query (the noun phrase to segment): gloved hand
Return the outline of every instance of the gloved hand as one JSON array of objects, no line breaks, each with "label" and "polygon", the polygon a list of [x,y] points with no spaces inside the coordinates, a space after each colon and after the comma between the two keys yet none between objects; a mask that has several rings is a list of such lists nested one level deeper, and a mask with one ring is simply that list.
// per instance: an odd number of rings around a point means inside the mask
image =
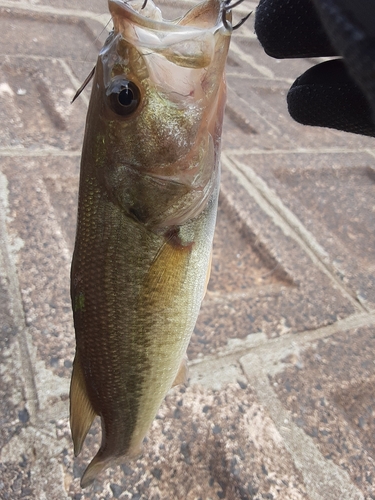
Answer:
[{"label": "gloved hand", "polygon": [[294,119],[303,124],[327,127],[375,137],[375,0],[260,0],[255,16],[255,31],[267,54],[278,59],[341,56],[342,58],[321,63],[311,68],[297,79],[289,91],[287,98],[289,112]]}]

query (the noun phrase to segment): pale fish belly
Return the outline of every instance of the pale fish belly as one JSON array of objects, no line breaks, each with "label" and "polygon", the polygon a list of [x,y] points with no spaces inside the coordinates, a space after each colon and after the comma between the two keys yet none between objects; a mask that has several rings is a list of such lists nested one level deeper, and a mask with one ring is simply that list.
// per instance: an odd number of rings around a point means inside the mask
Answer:
[{"label": "pale fish belly", "polygon": [[[181,237],[186,241],[191,241],[191,250],[178,249],[179,252],[190,251],[189,261],[184,272],[185,276],[181,283],[176,286],[173,300],[166,305],[162,287],[154,289],[156,311],[154,319],[155,323],[150,336],[152,338],[149,352],[151,361],[147,379],[144,384],[140,404],[139,418],[131,440],[131,449],[138,449],[152,422],[163,399],[175,380],[181,365],[184,361],[186,350],[196,323],[208,280],[210,269],[212,243],[216,219],[218,192],[216,188],[206,208],[197,219],[191,221],[181,228]],[[163,259],[169,259],[168,251]],[[174,273],[176,269],[171,268],[169,272]],[[159,262],[162,267],[165,262]]]}]

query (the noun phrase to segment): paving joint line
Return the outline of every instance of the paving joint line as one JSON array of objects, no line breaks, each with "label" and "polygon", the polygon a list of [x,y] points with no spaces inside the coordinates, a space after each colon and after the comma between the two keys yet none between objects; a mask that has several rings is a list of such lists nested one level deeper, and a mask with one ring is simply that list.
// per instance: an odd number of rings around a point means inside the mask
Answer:
[{"label": "paving joint line", "polygon": [[329,255],[310,232],[305,227],[296,215],[286,207],[280,198],[268,186],[264,180],[259,177],[251,167],[240,162],[230,159],[223,152],[222,160],[225,165],[238,180],[241,184],[268,216],[270,216],[274,223],[281,228],[285,235],[294,239],[300,247],[310,258],[313,262],[330,280],[333,285],[351,304],[355,310],[360,311],[369,311],[351,291],[346,288],[335,274],[335,270],[329,260]]},{"label": "paving joint line", "polygon": [[[30,12],[68,17],[76,17],[85,19],[89,19],[100,22],[105,27],[108,23],[109,17],[109,13],[95,13],[85,10],[67,9],[50,6],[46,4],[33,4],[20,1],[18,2],[10,0],[0,0],[0,8],[9,8],[17,10],[29,11]],[[245,7],[241,6],[236,8],[236,13],[239,15],[246,15],[248,12]],[[185,0],[183,3],[190,8],[196,5],[196,0]],[[166,5],[174,6],[176,2],[170,1],[172,2],[166,2]]]},{"label": "paving joint line", "polygon": [[260,73],[262,75],[270,79],[274,79],[274,72],[269,68],[263,65],[256,62],[255,58],[251,55],[246,53],[241,49],[237,43],[232,40],[230,46],[231,51],[235,54],[244,62]]},{"label": "paving joint line", "polygon": [[353,154],[366,153],[375,156],[375,151],[370,150],[366,148],[360,149],[355,149],[339,148],[334,147],[330,148],[322,148],[318,150],[312,148],[282,149],[265,150],[261,149],[248,149],[238,148],[233,150],[228,148],[223,149],[223,154],[228,155],[236,156],[251,155],[265,155],[296,154],[312,154],[316,155],[325,154]]},{"label": "paving joint line", "polygon": [[[50,56],[37,55],[21,53],[14,54],[4,53],[0,53],[0,57],[12,59],[15,58],[20,59],[24,59],[38,61],[42,60],[43,61],[56,61],[60,59],[58,57]],[[80,62],[79,60],[75,60],[75,62]]]},{"label": "paving joint line", "polygon": [[[74,88],[77,90],[81,87],[82,83],[74,74],[73,72],[67,63],[62,59],[58,59],[59,62],[63,69],[65,73],[68,77]],[[81,91],[80,97],[83,101],[86,106],[87,108],[89,104],[89,97],[87,96],[87,92],[85,88],[82,93]]]},{"label": "paving joint line", "polygon": [[[226,77],[233,77],[241,79],[245,79],[251,81],[270,82],[274,83],[279,82],[288,84],[282,87],[284,89],[289,89],[290,85],[293,84],[294,80],[289,78],[277,77],[271,78],[263,76],[255,76],[230,70],[229,71],[227,66]],[[257,84],[251,83],[253,89],[257,87]]]},{"label": "paving joint line", "polygon": [[[189,361],[189,366],[192,370],[196,366],[217,361],[228,360],[238,360],[243,357],[250,354],[260,355],[266,351],[272,353],[272,363],[279,357],[281,353],[290,348],[302,350],[309,347],[310,344],[315,341],[328,338],[338,333],[358,328],[367,327],[375,324],[375,313],[362,312],[354,314],[329,325],[312,330],[308,330],[296,333],[287,333],[279,337],[268,338],[262,333],[260,334],[256,333],[248,335],[246,339],[231,339],[239,342],[242,341],[242,344],[234,347],[226,347],[211,355]],[[247,348],[243,346],[247,344]]]},{"label": "paving joint line", "polygon": [[[241,30],[237,31],[239,32],[234,31],[233,36],[232,34],[233,39],[240,38],[247,38],[253,40],[258,40],[257,35],[247,27],[245,22],[245,24],[241,26]],[[249,11],[245,11],[245,9],[243,9],[242,14],[238,9],[238,12],[236,9],[236,12],[241,14],[247,15]],[[254,15],[254,8],[252,16],[253,15]]]},{"label": "paving joint line", "polygon": [[[227,292],[215,291],[207,290],[204,301],[206,303],[213,304],[220,304],[225,303],[226,305],[229,301],[242,300],[248,300],[258,296],[259,292],[266,293],[279,293],[281,289],[288,289],[290,285],[287,286],[283,285],[267,284],[269,285],[259,285],[256,289],[252,288],[245,291],[235,292]],[[264,276],[272,274],[274,270],[272,270],[267,273]]]},{"label": "paving joint line", "polygon": [[41,157],[54,156],[58,157],[62,156],[71,157],[81,157],[81,151],[67,151],[53,148],[39,148],[31,149],[15,147],[5,147],[0,149],[0,157]]},{"label": "paving joint line", "polygon": [[43,179],[39,179],[36,185],[40,190],[39,192],[43,199],[45,206],[48,207],[48,213],[49,225],[53,228],[56,238],[57,230],[59,233],[59,238],[61,246],[60,252],[65,258],[67,263],[68,269],[70,272],[72,253],[69,248],[68,244],[61,226],[58,221],[53,203],[49,192],[45,182]]},{"label": "paving joint line", "polygon": [[15,326],[17,329],[17,340],[22,360],[22,366],[23,376],[25,383],[25,395],[31,423],[36,423],[38,418],[39,403],[35,379],[35,375],[31,359],[28,335],[28,329],[23,308],[23,304],[16,266],[11,256],[11,250],[8,236],[6,216],[8,205],[8,185],[7,177],[0,171],[0,203],[3,207],[0,211],[0,250],[2,254],[5,271],[7,277],[9,281],[8,288],[8,293],[12,308],[12,315]]},{"label": "paving joint line", "polygon": [[81,10],[58,8],[43,4],[30,4],[21,1],[17,2],[9,0],[0,0],[0,8],[5,8],[12,9],[12,12],[24,11],[36,14],[58,16],[72,19],[76,18],[85,20],[89,19],[102,24],[105,28],[108,24],[110,13],[104,14],[94,13],[89,11]]}]

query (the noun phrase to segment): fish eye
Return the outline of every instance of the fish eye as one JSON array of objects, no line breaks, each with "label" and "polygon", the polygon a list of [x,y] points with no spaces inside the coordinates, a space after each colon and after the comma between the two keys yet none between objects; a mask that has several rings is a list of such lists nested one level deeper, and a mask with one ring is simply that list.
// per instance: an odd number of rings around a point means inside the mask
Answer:
[{"label": "fish eye", "polygon": [[117,80],[112,82],[107,91],[110,106],[115,113],[122,116],[127,116],[133,113],[138,108],[140,101],[140,92],[138,87],[132,82],[125,79]]}]

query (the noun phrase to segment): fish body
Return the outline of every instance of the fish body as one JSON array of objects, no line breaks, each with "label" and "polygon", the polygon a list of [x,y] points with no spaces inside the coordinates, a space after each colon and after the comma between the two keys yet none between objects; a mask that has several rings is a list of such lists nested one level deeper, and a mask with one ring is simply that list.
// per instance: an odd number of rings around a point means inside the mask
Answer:
[{"label": "fish body", "polygon": [[95,415],[101,416],[103,443],[82,477],[81,487],[89,486],[98,474],[114,461],[135,457],[164,397],[173,384],[186,379],[185,355],[207,285],[219,190],[220,168],[219,164],[221,132],[225,98],[224,68],[231,33],[222,21],[223,1],[208,0],[192,9],[180,20],[167,23],[151,0],[142,11],[142,2],[108,0],[114,27],[98,57],[87,118],[81,165],[77,232],[71,274],[71,292],[76,338],[76,354],[73,366],[70,399],[71,426],[75,455],[79,453]]}]

